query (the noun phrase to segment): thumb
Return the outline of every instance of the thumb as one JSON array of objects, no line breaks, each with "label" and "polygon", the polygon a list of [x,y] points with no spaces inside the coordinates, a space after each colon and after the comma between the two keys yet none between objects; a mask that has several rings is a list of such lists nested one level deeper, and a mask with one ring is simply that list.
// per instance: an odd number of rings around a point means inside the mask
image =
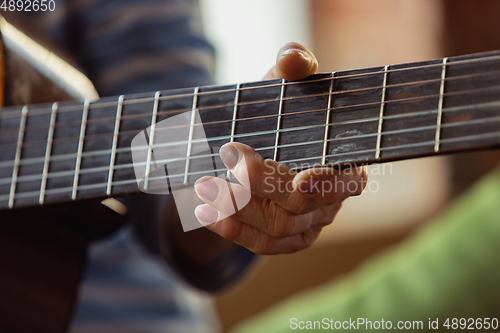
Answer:
[{"label": "thumb", "polygon": [[279,50],[275,65],[264,78],[267,79],[272,79],[283,78],[289,81],[299,80],[313,74],[315,74],[318,68],[318,63],[313,53],[304,46],[298,43],[292,42],[286,44]]}]

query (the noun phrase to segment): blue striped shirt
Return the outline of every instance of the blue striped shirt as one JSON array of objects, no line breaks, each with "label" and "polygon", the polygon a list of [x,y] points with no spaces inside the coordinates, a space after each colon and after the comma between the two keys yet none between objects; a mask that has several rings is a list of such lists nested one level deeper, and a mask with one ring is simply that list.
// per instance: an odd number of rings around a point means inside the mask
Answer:
[{"label": "blue striped shirt", "polygon": [[135,332],[152,333],[177,332],[204,333],[219,332],[219,325],[209,296],[191,287],[184,282],[164,263],[162,258],[150,254],[135,237],[130,227],[125,227],[111,237],[92,246],[89,252],[89,260],[80,294],[78,307],[70,329],[72,333],[106,333],[111,332],[130,333]]}]

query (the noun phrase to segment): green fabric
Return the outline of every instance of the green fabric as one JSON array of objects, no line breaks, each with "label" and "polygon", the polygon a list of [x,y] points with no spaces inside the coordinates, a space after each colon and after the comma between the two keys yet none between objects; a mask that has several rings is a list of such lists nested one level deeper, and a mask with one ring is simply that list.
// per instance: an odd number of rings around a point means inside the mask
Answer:
[{"label": "green fabric", "polygon": [[[232,332],[245,333],[265,332],[269,333],[298,331],[291,328],[291,319],[296,317],[297,321],[318,321],[322,323],[323,318],[340,322],[365,318],[371,321],[391,320],[394,329],[399,321],[422,321],[424,328],[418,331],[454,331],[442,326],[447,318],[500,318],[500,168],[485,178],[465,195],[455,202],[445,214],[423,229],[397,249],[380,256],[339,282],[331,283],[288,300],[241,326]],[[429,330],[429,318],[433,321],[439,318],[439,330]],[[360,325],[360,331],[372,332],[364,325]],[[319,328],[311,331],[325,331]]]}]

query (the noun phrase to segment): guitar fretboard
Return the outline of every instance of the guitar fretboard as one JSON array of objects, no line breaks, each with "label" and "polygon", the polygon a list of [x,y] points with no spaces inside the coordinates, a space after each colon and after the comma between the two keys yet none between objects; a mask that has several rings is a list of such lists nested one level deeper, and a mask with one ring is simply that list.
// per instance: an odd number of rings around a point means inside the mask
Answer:
[{"label": "guitar fretboard", "polygon": [[[155,169],[167,162],[153,157],[155,148],[176,142],[165,143],[154,141],[156,124],[172,116],[195,110],[199,112],[211,151],[203,157],[216,156],[219,147],[228,142],[242,142],[255,148],[263,157],[276,160],[296,169],[326,164],[375,163],[465,150],[496,147],[500,145],[500,51],[417,63],[376,67],[367,69],[318,74],[297,82],[274,80],[223,86],[201,87],[103,98],[91,103],[58,103],[4,108],[0,114],[0,208],[5,209],[88,198],[118,195],[138,191],[131,153],[131,140],[150,126],[149,147],[143,147],[148,153],[146,178],[151,178]],[[182,184],[189,185],[204,174],[226,170],[213,170],[195,170],[189,162],[201,156],[191,156],[189,148],[186,152],[184,172],[168,176],[182,178]]]}]

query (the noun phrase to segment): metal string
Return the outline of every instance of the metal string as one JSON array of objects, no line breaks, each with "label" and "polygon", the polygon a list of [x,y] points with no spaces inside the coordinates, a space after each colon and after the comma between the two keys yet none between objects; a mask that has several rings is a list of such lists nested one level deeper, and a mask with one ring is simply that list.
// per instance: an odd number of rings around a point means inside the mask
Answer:
[{"label": "metal string", "polygon": [[[489,138],[498,138],[498,132],[493,133],[474,135],[456,138],[445,139],[441,140],[441,143],[457,143]],[[379,148],[383,151],[394,150],[410,147],[420,147],[429,145],[432,147],[434,144],[434,140],[424,142],[398,146]],[[376,149],[367,149],[369,150],[345,152],[337,154],[330,154],[326,156],[327,158],[358,154],[375,153]],[[69,186],[64,188],[48,189],[45,191],[45,195],[58,194],[67,192],[71,193],[73,189],[73,186]],[[97,189],[101,187],[106,187],[107,182],[87,185],[78,185],[77,190],[81,191],[86,190]],[[20,192],[16,193],[16,198],[19,199],[39,196],[39,191],[30,191],[28,192]],[[283,163],[303,162],[309,160],[319,160],[324,156],[320,155],[306,158],[281,161]],[[129,180],[113,181],[111,186],[120,186],[132,184],[138,182],[134,179]],[[0,201],[4,201],[9,199],[9,194],[0,195]],[[188,175],[206,174],[207,171],[200,171],[198,172],[192,172]],[[210,172],[225,172],[227,169],[218,169],[216,170],[210,170]],[[184,172],[183,174],[169,176],[169,179],[184,176]],[[151,177],[150,181],[163,179],[163,177]],[[302,169],[304,166],[300,166],[292,168],[294,170]],[[193,185],[195,183],[188,183],[187,186]],[[156,191],[162,188],[155,188]],[[315,166],[320,164],[310,165]]]},{"label": "metal string", "polygon": [[[309,125],[298,127],[293,127],[280,129],[280,132],[289,132],[316,128],[320,129],[329,126],[337,126],[364,123],[374,121],[378,121],[379,117],[367,118],[337,122],[326,124]],[[444,108],[443,111],[447,113],[468,110],[472,110],[479,108],[499,106],[500,101],[495,101],[486,103]],[[382,120],[389,120],[420,116],[428,116],[437,113],[437,109],[427,110],[395,115],[385,115]],[[273,130],[244,133],[235,135],[234,138],[240,138],[251,137],[269,134],[275,134],[277,130]],[[101,150],[86,152],[82,153],[82,157],[90,157],[94,156],[107,155],[111,153],[111,148],[105,150]],[[75,158],[78,154],[72,153],[70,154],[51,155],[50,161],[61,161]],[[26,165],[38,163],[45,161],[43,157],[38,157],[34,158],[25,158],[20,161],[20,165]],[[186,141],[176,141],[172,142],[152,144],[152,148],[162,148],[188,142]],[[143,149],[150,146],[139,146],[135,147],[125,147],[116,149],[116,153],[126,153],[136,150]],[[209,137],[206,141],[210,142],[230,139],[230,136]],[[7,167],[13,164],[12,160],[0,162],[0,167]],[[203,140],[193,140],[193,143],[199,143]]]},{"label": "metal string", "polygon": [[[315,128],[321,129],[327,126],[337,126],[370,122],[379,120],[378,116],[372,118],[368,118],[344,121],[327,124],[310,125],[299,127],[295,127],[280,129],[280,132],[289,132],[301,130],[305,130]],[[500,101],[495,101],[486,103],[444,108],[443,112],[447,113],[468,110],[472,110],[480,108],[500,106]],[[437,113],[437,108],[432,110],[420,111],[410,113],[395,115],[388,115],[383,117],[383,120],[387,120],[430,115]],[[276,130],[270,130],[266,131],[262,131],[240,134],[234,137],[241,138],[250,137],[276,133]],[[50,158],[51,161],[61,161],[76,158],[77,154],[73,153],[69,154],[52,155]],[[82,157],[87,157],[105,155],[110,154],[111,149],[101,150],[82,153]],[[26,165],[44,162],[44,157],[38,157],[36,158],[28,158],[20,160],[20,165]],[[140,146],[136,147],[125,147],[116,149],[116,153],[127,153],[136,150],[144,149],[147,146]],[[152,146],[154,148],[162,148],[179,144],[186,143],[186,141],[175,141],[177,142],[159,143]],[[230,136],[209,137],[206,141],[209,142],[230,139]],[[0,167],[7,167],[12,165],[13,160],[0,162]],[[198,143],[203,140],[193,140],[194,143]],[[386,132],[381,133],[386,135]]]},{"label": "metal string", "polygon": [[[491,122],[500,122],[500,116],[491,117],[457,122],[442,125],[442,128],[450,128],[462,126],[467,126]],[[326,142],[324,140],[315,140],[281,145],[256,148],[257,152],[272,149],[276,147],[281,148],[293,147],[318,144]],[[430,125],[420,127],[389,131],[383,132],[384,135],[409,133],[436,129],[436,125]],[[327,143],[373,137],[377,136],[378,132],[363,134],[354,136],[329,139],[326,140]],[[111,170],[109,165],[108,166],[97,167],[84,169],[80,169],[79,174],[87,174]],[[48,174],[49,178],[61,177],[74,175],[76,171],[65,171],[53,172]],[[40,179],[40,174],[22,176],[17,178],[17,182],[35,181]],[[112,170],[126,169],[131,168],[135,165],[138,166],[146,164],[146,162],[131,164],[122,164],[113,166]],[[380,150],[400,149],[411,148],[415,144],[409,144],[382,148]],[[190,157],[191,160],[217,156],[218,152],[213,154],[196,155]],[[174,161],[181,161],[185,158],[176,158],[165,160],[158,160],[154,163],[161,164],[165,164]],[[327,156],[336,157],[340,155],[355,154],[372,151],[353,151],[349,153],[333,154]],[[10,184],[12,180],[9,176],[5,178],[0,178],[0,184]],[[190,172],[176,175],[169,175],[169,178],[180,176],[188,176],[196,173],[188,173]],[[491,107],[494,103],[485,103],[485,107]],[[500,107],[500,101],[494,104]],[[318,125],[315,127],[323,127],[326,125]],[[199,173],[205,173],[206,171],[197,172]],[[290,161],[279,161],[283,163]],[[378,120],[375,117],[373,121]],[[487,136],[492,133],[486,133]],[[303,160],[298,158],[298,161]],[[436,111],[432,111],[434,114]],[[499,134],[495,132],[497,136]]]},{"label": "metal string", "polygon": [[[445,97],[483,92],[500,89],[500,85],[485,88],[464,90],[464,91],[451,92],[442,94],[432,94],[420,96],[396,99],[394,100],[384,101],[384,104],[407,102],[441,97]],[[352,108],[372,106],[380,106],[383,102],[372,102],[370,103],[362,103],[350,105],[339,106],[330,108],[331,111],[337,111]],[[280,116],[291,116],[300,114],[320,112],[328,110],[326,109],[319,109],[286,113]],[[114,133],[109,132],[92,135],[87,135],[85,138],[87,141],[100,138],[107,138]],[[278,115],[274,114],[270,115],[242,118],[238,119],[234,121],[244,121],[278,117]],[[62,142],[66,143],[80,140],[79,136],[54,139],[55,144]],[[32,141],[23,143],[25,147],[42,146],[46,146],[46,141],[40,140],[38,141]],[[232,122],[234,120],[221,120],[221,121],[206,122],[206,123],[192,125],[195,126],[205,126]],[[119,136],[132,135],[138,134],[138,130],[133,130],[131,131],[123,131],[117,134]],[[15,143],[0,145],[0,151],[14,148]],[[180,126],[166,127],[157,129],[157,131],[169,130],[176,128],[188,127],[191,125],[184,125]],[[295,99],[311,97],[312,96],[303,96]],[[237,134],[233,137],[237,138],[241,134]],[[16,128],[13,128],[16,132],[20,129]],[[273,100],[273,102],[279,102],[279,100]],[[75,121],[74,124],[81,124]],[[116,118],[111,118],[115,122]],[[439,82],[442,80],[440,79],[435,82]],[[362,118],[359,122],[363,122]],[[149,119],[150,115],[146,117]],[[87,124],[91,123],[89,120]],[[5,133],[9,132],[4,130]],[[288,128],[292,130],[294,128]],[[108,152],[106,149],[104,152]]]}]

